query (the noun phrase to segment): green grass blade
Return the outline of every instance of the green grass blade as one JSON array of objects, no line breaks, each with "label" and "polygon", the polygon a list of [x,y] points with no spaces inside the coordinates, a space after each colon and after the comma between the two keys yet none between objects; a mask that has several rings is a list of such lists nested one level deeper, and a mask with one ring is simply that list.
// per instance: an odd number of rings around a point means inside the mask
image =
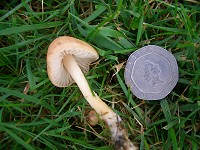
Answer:
[{"label": "green grass blade", "polygon": [[138,45],[143,32],[143,26],[144,16],[142,15],[139,22],[138,30],[137,34],[136,45]]},{"label": "green grass blade", "polygon": [[65,117],[71,116],[75,116],[81,113],[77,112],[69,112],[71,113],[67,112],[63,114],[58,117],[57,119],[53,120],[54,121],[49,120],[49,125],[45,128],[36,136],[35,136],[33,140],[36,140],[38,138],[48,130],[54,125],[57,125],[55,124],[59,122]]},{"label": "green grass blade", "polygon": [[54,111],[54,108],[50,105],[44,101],[37,98],[33,96],[27,95],[14,90],[11,90],[6,88],[0,87],[0,92],[6,93],[10,95],[15,96],[19,98],[27,100],[28,102],[32,102],[32,103],[40,105],[52,111]]},{"label": "green grass blade", "polygon": [[[46,122],[32,122],[30,123],[26,123],[18,124],[17,127],[15,123],[14,125],[12,124],[4,123],[0,123],[0,126],[2,126],[13,129],[13,130],[20,131],[18,132],[23,133],[27,135],[32,138],[36,136],[34,133],[27,131],[21,128],[18,127],[26,127],[28,128],[30,126],[36,126],[34,127],[39,126],[46,124]],[[57,148],[54,146],[54,145],[44,138],[41,137],[37,140],[41,142],[50,148],[55,149]]]},{"label": "green grass blade", "polygon": [[1,125],[0,124],[0,128],[4,131],[11,137],[15,140],[17,141],[15,142],[17,142],[22,145],[22,146],[28,150],[35,150],[35,148],[34,148],[30,145],[27,143],[22,139],[15,134],[11,131]]},{"label": "green grass blade", "polygon": [[167,31],[171,33],[169,34],[183,34],[188,35],[189,34],[186,30],[182,29],[174,28],[167,27],[159,26],[147,23],[144,23],[144,25],[148,27],[157,29]]},{"label": "green grass blade", "polygon": [[[128,94],[129,96],[128,91],[123,81],[119,75],[117,73],[116,75],[117,79],[124,93],[125,93],[126,97],[129,97]],[[139,107],[136,107],[135,110],[140,118],[137,119],[142,123],[143,123],[143,119],[142,121],[143,116]],[[131,96],[130,102],[131,100],[131,105],[132,103],[133,107],[137,105],[136,104],[133,100]]]},{"label": "green grass blade", "polygon": [[35,80],[35,78],[33,74],[31,69],[30,62],[28,59],[26,62],[26,67],[28,79],[30,86],[30,90],[33,90],[34,89],[36,85]]},{"label": "green grass blade", "polygon": [[25,25],[18,27],[14,27],[5,29],[0,31],[0,35],[4,35],[15,34],[29,31],[33,31],[41,29],[53,28],[54,27],[60,26],[64,23],[62,22],[49,22],[47,23],[36,24],[30,25]]},{"label": "green grass blade", "polygon": [[18,10],[25,5],[23,4],[26,3],[27,3],[31,1],[32,0],[25,0],[25,1],[21,3],[7,13],[0,18],[0,22],[1,21],[13,14],[14,12]]},{"label": "green grass blade", "polygon": [[168,131],[170,137],[173,147],[173,149],[178,149],[178,143],[175,132],[173,128],[170,128]]},{"label": "green grass blade", "polygon": [[63,139],[68,140],[74,143],[75,144],[81,145],[81,146],[86,148],[89,149],[96,149],[96,147],[91,144],[89,144],[81,140],[66,136],[52,134],[48,134],[49,136],[53,136],[54,137]]},{"label": "green grass blade", "polygon": [[45,39],[54,35],[47,35],[49,36],[44,36],[40,37],[27,40],[13,45],[1,48],[0,47],[0,52],[9,52],[11,50],[15,50],[13,49],[19,48],[23,46],[25,46],[29,44],[33,43],[37,41],[39,41],[43,39]]},{"label": "green grass blade", "polygon": [[171,114],[168,103],[166,99],[164,99],[160,101],[160,104],[163,112],[166,118],[168,123],[170,123],[172,119],[171,116]]},{"label": "green grass blade", "polygon": [[[161,100],[160,105],[161,103],[161,107],[166,118],[167,119],[167,123],[169,124],[171,123],[172,119],[171,114],[168,103],[166,99],[162,99],[164,100]],[[178,144],[175,132],[173,128],[171,128],[173,127],[169,128],[168,133],[169,135],[174,149],[178,149]],[[168,125],[170,126],[172,125]]]},{"label": "green grass blade", "polygon": [[97,10],[93,12],[90,16],[84,19],[85,22],[89,22],[93,20],[103,13],[107,8],[104,6],[99,6]]}]

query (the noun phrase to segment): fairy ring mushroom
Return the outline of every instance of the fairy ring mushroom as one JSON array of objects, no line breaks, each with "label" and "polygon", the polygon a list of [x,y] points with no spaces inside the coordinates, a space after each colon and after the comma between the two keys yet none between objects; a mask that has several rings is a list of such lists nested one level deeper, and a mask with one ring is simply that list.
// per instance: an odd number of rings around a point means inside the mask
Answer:
[{"label": "fairy ring mushroom", "polygon": [[60,87],[68,87],[75,81],[84,97],[93,109],[98,113],[100,117],[108,126],[111,132],[111,137],[115,144],[117,149],[132,150],[137,149],[128,138],[126,131],[121,125],[122,120],[121,120],[120,116],[113,112],[113,111],[107,104],[103,102],[95,92],[91,90],[86,79],[84,75],[89,69],[89,64],[97,60],[99,56],[95,49],[91,46],[85,42],[75,38],[68,36],[62,36],[55,39],[49,46],[47,54],[47,70],[48,76],[50,80],[55,86]]}]

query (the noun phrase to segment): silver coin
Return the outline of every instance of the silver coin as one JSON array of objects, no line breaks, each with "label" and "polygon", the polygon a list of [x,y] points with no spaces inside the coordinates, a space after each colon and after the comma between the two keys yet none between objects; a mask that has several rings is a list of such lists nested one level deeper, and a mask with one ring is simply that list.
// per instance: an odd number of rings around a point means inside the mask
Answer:
[{"label": "silver coin", "polygon": [[158,100],[162,99],[168,95],[173,89],[177,83],[179,78],[178,73],[178,66],[175,57],[168,51],[158,46],[153,45],[149,45],[142,48],[132,53],[129,57],[126,64],[124,78],[125,76],[125,81],[134,95],[140,99],[149,100]]}]

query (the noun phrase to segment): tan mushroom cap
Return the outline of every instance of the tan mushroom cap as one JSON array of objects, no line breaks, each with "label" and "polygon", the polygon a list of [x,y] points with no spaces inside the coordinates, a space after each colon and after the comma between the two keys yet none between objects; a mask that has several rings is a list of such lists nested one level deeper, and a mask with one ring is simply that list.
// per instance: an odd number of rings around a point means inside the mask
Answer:
[{"label": "tan mushroom cap", "polygon": [[73,78],[69,75],[63,64],[63,60],[66,55],[72,55],[83,72],[83,73],[87,73],[89,69],[89,65],[93,62],[97,60],[99,56],[95,49],[87,43],[75,38],[67,36],[62,36],[57,38],[49,45],[49,46],[47,54],[47,70],[49,78],[54,85],[58,87],[66,87],[70,85],[74,82]]}]

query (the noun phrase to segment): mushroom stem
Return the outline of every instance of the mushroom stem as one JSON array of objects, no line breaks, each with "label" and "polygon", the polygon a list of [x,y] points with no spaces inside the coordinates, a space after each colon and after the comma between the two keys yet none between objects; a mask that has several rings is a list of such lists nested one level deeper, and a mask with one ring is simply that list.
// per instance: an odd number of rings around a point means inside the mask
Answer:
[{"label": "mushroom stem", "polygon": [[90,105],[94,108],[97,113],[101,115],[105,114],[110,113],[114,114],[114,112],[100,99],[99,98],[96,94],[94,95],[90,89],[90,88],[86,79],[80,68],[72,55],[66,55],[63,60],[64,66],[69,73],[72,77],[78,86],[83,95]]},{"label": "mushroom stem", "polygon": [[135,149],[135,147],[130,141],[127,136],[127,134],[125,130],[121,124],[121,118],[115,113],[113,111],[109,106],[100,99],[96,93],[93,95],[91,90],[85,77],[77,63],[72,55],[66,55],[63,59],[64,66],[65,68],[74,80],[78,86],[83,95],[88,102],[91,106],[100,116],[106,123],[110,129],[112,138],[116,144],[117,143],[118,143],[116,149],[133,150]]}]

